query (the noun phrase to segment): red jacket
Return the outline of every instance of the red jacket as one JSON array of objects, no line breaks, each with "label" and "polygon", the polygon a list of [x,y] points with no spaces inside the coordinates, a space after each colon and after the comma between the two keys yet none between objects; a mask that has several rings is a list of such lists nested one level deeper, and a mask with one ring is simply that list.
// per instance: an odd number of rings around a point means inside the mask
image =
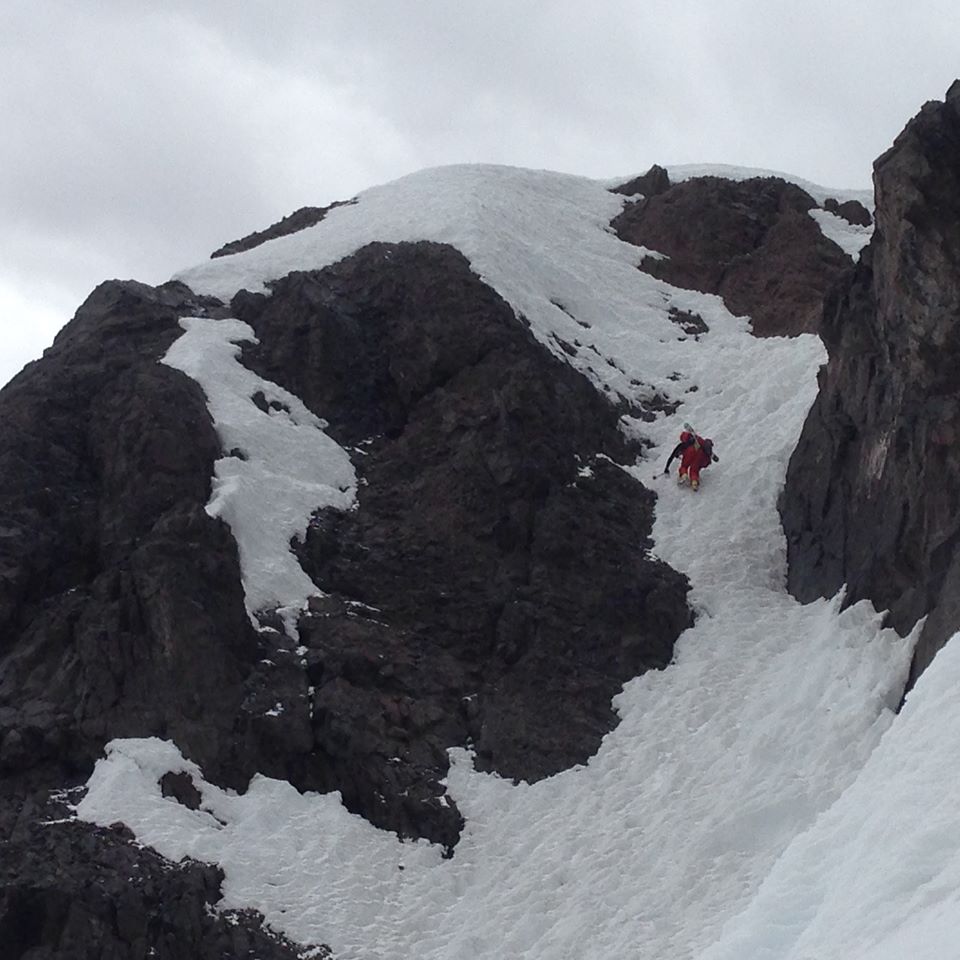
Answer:
[{"label": "red jacket", "polygon": [[667,462],[665,472],[669,472],[670,465],[675,457],[682,455],[681,468],[682,472],[688,472],[692,469],[698,472],[718,459],[713,453],[713,441],[708,438],[702,438],[685,430],[680,436],[680,441],[674,449]]}]

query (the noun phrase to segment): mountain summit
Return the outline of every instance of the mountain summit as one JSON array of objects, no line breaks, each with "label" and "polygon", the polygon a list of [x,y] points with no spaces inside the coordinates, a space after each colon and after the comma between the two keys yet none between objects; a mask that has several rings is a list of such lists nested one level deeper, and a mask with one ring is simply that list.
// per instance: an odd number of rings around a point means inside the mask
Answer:
[{"label": "mountain summit", "polygon": [[[0,939],[14,957],[432,957],[808,957],[899,956],[938,935],[948,894],[919,907],[895,891],[917,872],[930,833],[916,819],[887,850],[868,843],[869,831],[952,789],[933,776],[943,756],[920,745],[957,713],[943,707],[957,655],[948,645],[896,714],[905,688],[960,623],[948,599],[957,521],[943,492],[953,467],[945,451],[937,482],[914,484],[916,465],[949,449],[953,386],[943,366],[958,270],[952,251],[958,148],[955,84],[946,102],[927,106],[877,165],[877,200],[771,173],[723,167],[663,168],[609,182],[490,165],[428,169],[327,208],[306,207],[154,288],[128,280],[98,286],[46,353],[0,392],[0,625]],[[718,452],[696,493],[663,474],[667,456],[690,423]],[[884,873],[885,892],[850,902],[843,870]],[[903,449],[906,407],[928,418],[903,467],[875,450]],[[913,776],[864,821],[861,806],[904,768]],[[938,869],[960,868],[960,834],[937,847]],[[891,514],[929,518],[888,537]],[[920,659],[913,661],[918,619],[932,610]],[[893,560],[909,540],[923,564]]]}]

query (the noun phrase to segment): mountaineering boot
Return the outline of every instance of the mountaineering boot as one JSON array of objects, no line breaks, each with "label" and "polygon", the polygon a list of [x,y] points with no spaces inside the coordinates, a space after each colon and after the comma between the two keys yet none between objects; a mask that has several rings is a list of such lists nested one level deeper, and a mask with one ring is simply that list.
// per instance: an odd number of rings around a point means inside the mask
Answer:
[{"label": "mountaineering boot", "polygon": [[687,480],[687,477],[684,473],[678,474],[677,483],[682,486]]},{"label": "mountaineering boot", "polygon": [[697,491],[699,487],[699,481],[695,479],[691,481],[691,488],[693,491]]}]

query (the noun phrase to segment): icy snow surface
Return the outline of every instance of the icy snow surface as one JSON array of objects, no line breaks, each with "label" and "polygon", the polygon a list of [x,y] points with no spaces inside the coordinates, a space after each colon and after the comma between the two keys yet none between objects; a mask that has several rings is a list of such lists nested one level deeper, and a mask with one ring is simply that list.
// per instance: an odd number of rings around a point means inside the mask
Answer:
[{"label": "icy snow surface", "polygon": [[960,955],[960,799],[960,708],[960,638],[955,637],[940,652],[908,697],[903,711],[854,783],[808,832],[797,837],[777,863],[748,909],[731,923],[718,945],[704,954],[702,960],[808,960],[949,960]]},{"label": "icy snow surface", "polygon": [[[216,462],[211,498],[205,510],[212,516],[220,516],[228,523],[237,542],[247,609],[256,625],[256,613],[277,610],[290,636],[295,636],[296,617],[310,595],[321,593],[302,569],[289,547],[291,539],[303,536],[313,511],[326,505],[345,510],[355,503],[356,475],[346,452],[322,431],[326,424],[308,410],[298,398],[253,373],[239,362],[240,343],[257,341],[250,326],[236,319],[183,318],[180,323],[186,332],[172,344],[162,362],[186,373],[202,385],[216,430],[226,454]],[[268,411],[261,410],[252,398],[260,392]]]},{"label": "icy snow surface", "polygon": [[[943,934],[956,887],[939,884],[958,859],[946,799],[920,820],[904,805],[937,794],[936,746],[914,753],[916,739],[936,740],[922,710],[936,712],[953,682],[925,681],[912,695],[908,715],[890,728],[909,664],[911,643],[884,629],[867,603],[840,612],[838,600],[799,605],[784,592],[785,546],[775,507],[787,461],[816,390],[816,370],[826,357],[817,337],[759,340],[714,297],[677,290],[634,269],[645,253],[616,239],[607,227],[623,201],[595,181],[491,166],[432,170],[368,192],[309,230],[183,273],[195,291],[225,297],[290,271],[329,264],[371,240],[432,239],[453,243],[560,357],[555,335],[579,348],[572,362],[602,389],[637,399],[658,391],[685,401],[676,414],[646,425],[625,418],[624,429],[655,440],[655,457],[629,469],[659,492],[654,536],[658,555],[690,576],[698,622],[678,642],[674,665],[630,681],[614,702],[622,720],[588,763],[530,786],[475,772],[467,752],[455,749],[447,787],[467,821],[453,859],[428,842],[404,843],[344,811],[337,794],[300,796],[289,784],[258,776],[243,797],[212,787],[174,745],[157,740],[114,741],[97,766],[77,815],[102,824],[123,820],[147,843],[174,861],[187,855],[223,865],[223,907],[257,907],[275,928],[304,944],[328,943],[342,960],[504,960],[575,960],[795,957],[846,960],[858,921],[838,915],[829,898],[862,895],[857,907],[896,957],[911,955],[911,930],[883,927],[882,899],[915,897],[928,846],[945,866],[928,880],[915,930]],[[707,470],[698,495],[658,474],[685,420],[713,438],[721,461]],[[157,781],[166,770],[188,770],[203,793],[202,809],[194,812],[161,795]],[[686,337],[668,318],[670,306],[700,314],[711,329],[699,338]],[[214,415],[220,425],[254,416],[241,403],[251,386],[241,383],[225,402],[243,412]],[[883,851],[878,834],[898,816],[896,845]],[[869,873],[882,861],[886,884],[870,890]],[[226,350],[232,336],[210,333],[212,350]]]}]

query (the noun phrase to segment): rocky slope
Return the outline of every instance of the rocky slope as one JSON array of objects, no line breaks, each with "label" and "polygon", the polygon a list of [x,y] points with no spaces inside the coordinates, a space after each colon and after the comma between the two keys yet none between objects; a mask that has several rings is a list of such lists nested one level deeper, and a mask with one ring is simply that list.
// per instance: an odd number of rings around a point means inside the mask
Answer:
[{"label": "rocky slope", "polygon": [[[587,760],[617,720],[610,699],[630,677],[669,665],[676,637],[693,622],[686,579],[649,553],[655,495],[619,468],[643,453],[644,437],[621,430],[623,416],[641,424],[682,401],[656,393],[643,402],[605,393],[563,358],[589,348],[559,339],[551,352],[455,249],[439,243],[371,243],[330,267],[288,274],[270,284],[269,295],[242,291],[226,304],[173,281],[158,288],[116,280],[98,287],[45,355],[0,392],[0,867],[0,931],[18,956],[210,956],[294,956],[294,947],[264,932],[257,917],[209,914],[221,879],[201,865],[170,869],[114,832],[63,819],[49,792],[82,782],[110,738],[155,736],[171,740],[217,784],[243,791],[255,772],[287,780],[302,790],[339,790],[348,809],[399,835],[434,840],[453,853],[463,825],[459,810],[442,794],[450,746],[471,745],[480,768],[532,782]],[[181,317],[228,317],[248,322],[260,341],[243,348],[243,364],[302,400],[353,459],[360,481],[356,511],[320,510],[294,551],[319,590],[299,619],[297,640],[267,616],[256,627],[245,609],[238,547],[227,525],[207,512],[215,461],[225,453],[198,383],[159,361],[181,333]],[[613,225],[621,238],[670,256],[644,259],[641,268],[678,286],[722,294],[736,312],[753,314],[759,334],[812,329],[825,291],[851,264],[806,213],[817,201],[783,180],[698,178],[675,184],[658,171],[620,189],[631,198]],[[217,251],[222,258],[312,226],[332,209],[306,208],[269,229]],[[196,804],[190,784],[173,778],[163,786],[170,803]],[[680,341],[707,329],[700,315],[675,313]],[[275,402],[261,394],[249,398],[269,414]],[[123,883],[134,869],[145,882]]]},{"label": "rocky slope", "polygon": [[928,102],[875,165],[876,232],[849,283],[838,288],[827,305],[822,333],[831,358],[821,375],[819,393],[790,466],[781,508],[789,545],[790,588],[800,600],[832,595],[846,583],[848,602],[868,597],[881,609],[889,609],[892,624],[905,633],[921,617],[928,615],[913,667],[915,677],[960,624],[960,519],[958,439],[960,428],[960,82],[953,83],[944,102]]}]

